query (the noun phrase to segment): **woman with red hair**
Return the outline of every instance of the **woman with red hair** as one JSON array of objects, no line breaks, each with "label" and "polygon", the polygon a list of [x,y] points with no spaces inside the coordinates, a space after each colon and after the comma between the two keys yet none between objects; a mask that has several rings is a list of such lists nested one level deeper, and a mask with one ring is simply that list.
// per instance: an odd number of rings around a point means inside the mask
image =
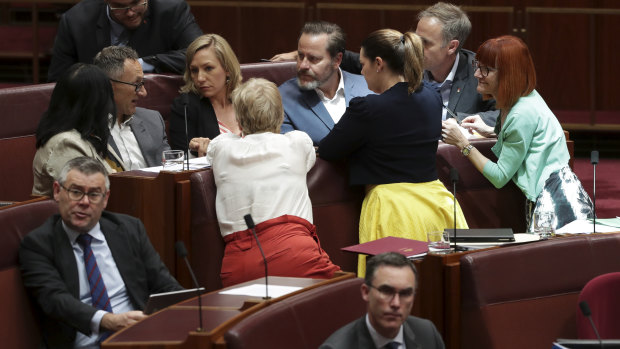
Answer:
[{"label": "woman with red hair", "polygon": [[478,49],[474,63],[475,76],[478,80],[477,91],[487,98],[494,98],[500,113],[495,128],[489,127],[476,115],[465,118],[462,122],[462,126],[471,132],[475,131],[485,137],[497,137],[497,144],[491,149],[498,159],[495,163],[479,152],[458,129],[456,123],[447,121],[443,123],[442,135],[445,142],[459,147],[475,166],[495,187],[502,188],[511,178],[527,197],[526,218],[529,227],[534,212],[551,211],[555,212],[554,228],[559,228],[575,220],[593,217],[592,202],[579,181],[568,165],[569,155],[562,127],[555,116],[535,89],[536,79],[534,64],[527,46],[521,39],[513,36],[502,36],[485,41]]}]

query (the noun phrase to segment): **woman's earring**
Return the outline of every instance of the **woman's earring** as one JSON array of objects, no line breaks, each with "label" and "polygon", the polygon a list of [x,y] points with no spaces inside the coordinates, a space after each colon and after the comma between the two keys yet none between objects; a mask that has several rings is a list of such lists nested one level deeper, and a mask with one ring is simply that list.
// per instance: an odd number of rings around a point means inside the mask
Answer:
[{"label": "woman's earring", "polygon": [[230,83],[230,77],[228,76],[227,75],[225,83],[228,84]]}]

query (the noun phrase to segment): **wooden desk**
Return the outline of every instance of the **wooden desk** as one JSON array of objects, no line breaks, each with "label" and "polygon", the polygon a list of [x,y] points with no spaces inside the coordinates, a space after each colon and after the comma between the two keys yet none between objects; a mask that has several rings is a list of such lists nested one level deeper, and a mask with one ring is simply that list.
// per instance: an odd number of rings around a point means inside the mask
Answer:
[{"label": "wooden desk", "polygon": [[184,264],[179,262],[175,250],[175,241],[182,241],[190,247],[190,212],[191,198],[189,177],[193,173],[202,170],[190,170],[192,171],[155,173],[140,171],[128,171],[109,175],[111,192],[107,207],[108,211],[127,214],[141,219],[144,224],[152,244],[170,271],[184,287],[192,287],[191,277]]},{"label": "wooden desk", "polygon": [[[162,310],[128,328],[118,332],[112,336],[102,344],[102,348],[206,348],[225,347],[223,336],[228,329],[246,317],[270,305],[292,296],[309,290],[355,277],[354,273],[342,273],[329,280],[302,278],[278,277],[269,277],[269,285],[298,286],[303,289],[281,297],[260,302],[244,310],[240,310],[246,300],[254,300],[248,296],[228,295],[220,295],[221,290],[211,292],[202,296],[202,311],[204,332],[196,332],[198,325],[198,306],[197,297]],[[265,284],[263,278],[222,289],[225,290],[253,284]]]}]

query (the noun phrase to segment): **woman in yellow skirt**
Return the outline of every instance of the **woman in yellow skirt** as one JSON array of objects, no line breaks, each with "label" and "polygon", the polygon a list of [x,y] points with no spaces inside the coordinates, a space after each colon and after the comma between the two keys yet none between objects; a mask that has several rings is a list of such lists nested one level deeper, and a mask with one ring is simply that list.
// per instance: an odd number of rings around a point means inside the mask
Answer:
[{"label": "woman in yellow skirt", "polygon": [[[333,129],[319,144],[319,156],[327,160],[348,158],[350,173],[350,185],[366,185],[366,194],[360,218],[360,244],[388,236],[394,236],[426,241],[426,232],[454,226],[453,208],[453,196],[438,179],[436,168],[436,152],[441,135],[442,119],[442,102],[438,91],[423,81],[423,45],[419,36],[411,32],[403,34],[395,30],[383,29],[372,33],[363,41],[360,53],[362,72],[370,90],[378,94],[352,99],[345,113]],[[467,228],[467,224],[460,208],[457,203],[457,228]],[[358,266],[358,276],[363,277],[365,273],[365,258],[361,257]]]}]

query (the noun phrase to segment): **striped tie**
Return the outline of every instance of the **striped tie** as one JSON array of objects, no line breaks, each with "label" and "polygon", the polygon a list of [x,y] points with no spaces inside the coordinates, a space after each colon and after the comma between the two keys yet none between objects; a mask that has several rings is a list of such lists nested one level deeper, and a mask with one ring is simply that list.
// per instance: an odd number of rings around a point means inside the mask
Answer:
[{"label": "striped tie", "polygon": [[80,234],[76,241],[81,245],[83,250],[85,267],[87,272],[93,306],[98,309],[107,311],[111,313],[112,310],[106,288],[99,269],[97,265],[96,259],[91,248],[92,236],[88,234]]}]

